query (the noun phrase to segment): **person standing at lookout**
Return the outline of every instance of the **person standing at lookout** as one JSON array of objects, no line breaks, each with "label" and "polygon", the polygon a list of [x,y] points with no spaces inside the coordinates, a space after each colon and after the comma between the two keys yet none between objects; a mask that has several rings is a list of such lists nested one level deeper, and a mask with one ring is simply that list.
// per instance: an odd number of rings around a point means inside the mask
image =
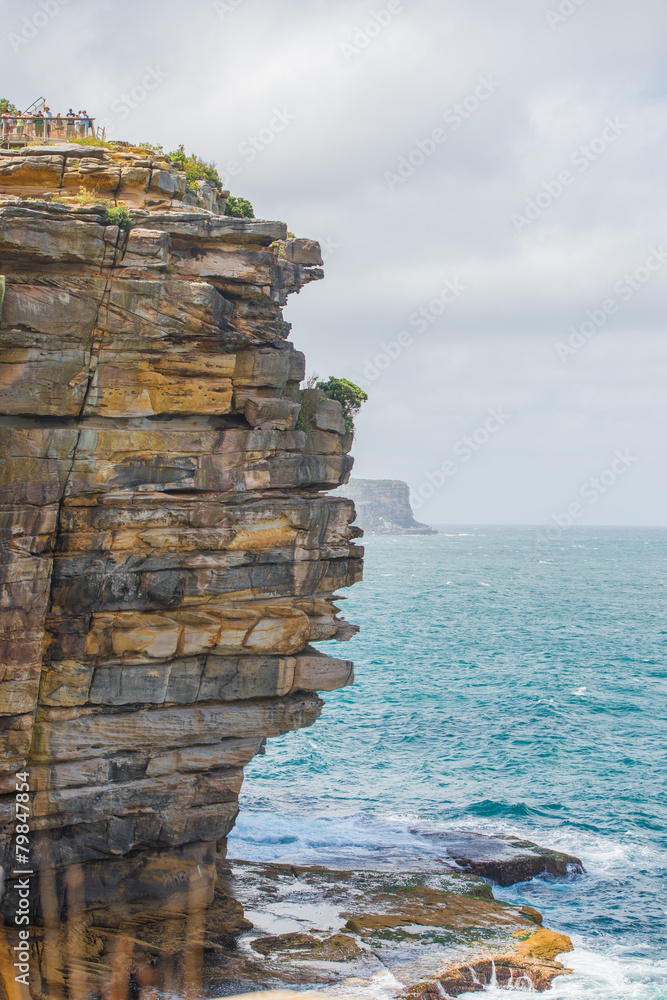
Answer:
[{"label": "person standing at lookout", "polygon": [[14,128],[15,120],[11,113],[5,110],[0,117],[2,130],[2,135],[5,136],[9,135]]}]

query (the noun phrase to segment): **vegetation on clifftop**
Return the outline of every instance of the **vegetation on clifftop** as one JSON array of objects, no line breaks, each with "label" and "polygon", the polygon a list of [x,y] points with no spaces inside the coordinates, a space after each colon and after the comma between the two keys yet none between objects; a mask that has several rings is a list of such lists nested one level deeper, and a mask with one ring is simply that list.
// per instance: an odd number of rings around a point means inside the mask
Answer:
[{"label": "vegetation on clifftop", "polygon": [[88,136],[86,137],[74,137],[67,140],[68,142],[83,146],[100,147],[110,149],[114,149],[115,147],[114,143],[94,136]]},{"label": "vegetation on clifftop", "polygon": [[186,154],[182,143],[176,150],[168,154],[169,160],[180,170],[186,173],[186,190],[193,193],[197,192],[196,182],[202,179],[221,192],[223,188],[222,181],[213,162],[208,163],[193,153]]},{"label": "vegetation on clifftop", "polygon": [[369,399],[367,393],[354,383],[346,379],[330,376],[326,382],[317,382],[317,388],[323,391],[328,398],[337,400],[342,406],[345,425],[348,432],[352,431],[354,426],[354,418],[359,411],[363,403]]}]

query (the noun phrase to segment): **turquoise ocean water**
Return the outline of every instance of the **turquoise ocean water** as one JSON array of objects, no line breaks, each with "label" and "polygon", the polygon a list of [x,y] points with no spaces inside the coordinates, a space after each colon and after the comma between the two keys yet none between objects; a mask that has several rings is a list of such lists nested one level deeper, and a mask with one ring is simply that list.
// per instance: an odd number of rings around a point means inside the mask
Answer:
[{"label": "turquoise ocean water", "polygon": [[581,857],[588,873],[560,881],[541,879],[495,892],[498,897],[537,906],[550,926],[571,935],[577,950],[563,959],[576,974],[557,980],[550,997],[589,1000],[665,1000],[667,996],[667,670],[664,566],[667,552],[667,529],[571,529],[550,542],[533,528],[459,528],[435,537],[373,537],[366,539],[365,582],[346,593],[343,615],[363,628],[347,645],[321,644],[324,651],[356,660],[356,686],[327,695],[322,719],[312,728],[274,740],[247,770],[238,825],[230,841],[230,855],[247,859],[337,863],[388,857],[409,867],[409,858],[437,853],[436,845],[418,831],[453,828],[516,834]]}]

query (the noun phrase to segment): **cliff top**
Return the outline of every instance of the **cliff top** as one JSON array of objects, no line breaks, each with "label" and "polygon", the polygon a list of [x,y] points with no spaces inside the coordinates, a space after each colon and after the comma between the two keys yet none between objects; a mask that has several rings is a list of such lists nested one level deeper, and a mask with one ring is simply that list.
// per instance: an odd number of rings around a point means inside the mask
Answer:
[{"label": "cliff top", "polygon": [[224,214],[230,192],[223,189],[212,166],[179,152],[177,161],[157,148],[131,146],[124,143],[106,143],[82,141],[51,144],[32,144],[16,149],[0,149],[0,195],[38,196],[47,200],[60,199],[89,204],[93,201],[112,201],[117,204],[154,210],[185,206],[204,209],[217,215]]}]

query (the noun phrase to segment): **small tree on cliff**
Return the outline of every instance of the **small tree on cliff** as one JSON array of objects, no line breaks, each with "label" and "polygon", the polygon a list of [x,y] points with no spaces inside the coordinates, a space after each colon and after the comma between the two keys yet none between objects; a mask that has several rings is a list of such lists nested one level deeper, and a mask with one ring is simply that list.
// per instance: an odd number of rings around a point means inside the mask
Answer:
[{"label": "small tree on cliff", "polygon": [[224,214],[229,217],[244,218],[254,218],[254,210],[252,205],[249,200],[241,197],[229,196],[226,205]]},{"label": "small tree on cliff", "polygon": [[15,115],[19,115],[20,113],[18,108],[6,98],[0,98],[0,114],[8,112]]},{"label": "small tree on cliff", "polygon": [[359,411],[362,405],[368,398],[368,394],[358,386],[347,379],[330,376],[327,381],[317,383],[317,387],[324,392],[327,397],[338,401],[342,404],[345,425],[348,432],[353,430],[354,418]]}]

